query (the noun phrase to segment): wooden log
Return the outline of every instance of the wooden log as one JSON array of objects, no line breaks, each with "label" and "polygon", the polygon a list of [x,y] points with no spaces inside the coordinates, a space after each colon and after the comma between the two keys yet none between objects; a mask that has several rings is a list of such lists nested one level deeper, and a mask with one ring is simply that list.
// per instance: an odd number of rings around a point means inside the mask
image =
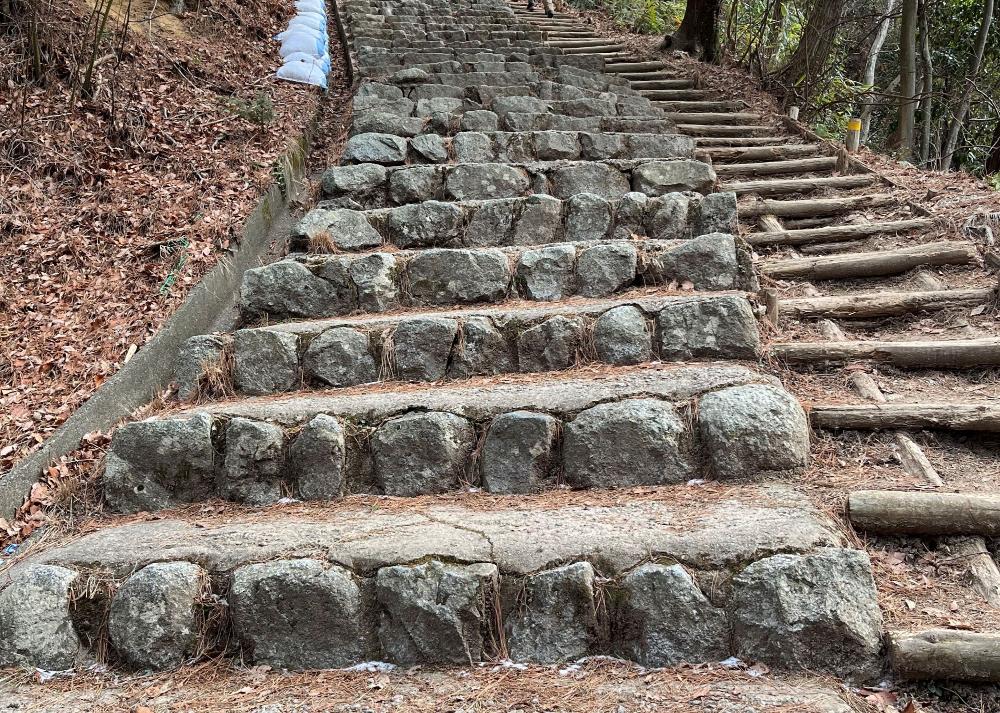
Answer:
[{"label": "wooden log", "polygon": [[[715,161],[770,161],[820,155],[824,147],[817,144],[787,144],[783,145],[748,147],[711,147],[706,149]],[[740,214],[745,215],[741,206]]]},{"label": "wooden log", "polygon": [[766,214],[760,216],[759,221],[760,227],[767,231],[782,230],[783,226],[779,219],[773,215]]},{"label": "wooden log", "polygon": [[931,428],[949,430],[1000,432],[1000,405],[919,402],[915,403],[897,403],[874,405],[814,405],[810,413],[812,424],[819,428],[871,430],[905,428]]},{"label": "wooden log", "polygon": [[866,244],[866,240],[860,240],[856,241],[849,241],[829,243],[816,243],[799,246],[800,252],[804,255],[824,255],[838,253],[863,251]]},{"label": "wooden log", "polygon": [[681,133],[697,136],[718,137],[735,137],[767,135],[774,132],[773,127],[761,125],[728,125],[678,124],[676,128]]},{"label": "wooden log", "polygon": [[873,360],[911,368],[926,367],[949,368],[964,368],[1000,365],[1000,338],[984,338],[972,340],[908,341],[842,341],[779,343],[771,345],[769,351],[773,356],[793,364],[838,363],[854,360]]},{"label": "wooden log", "polygon": [[[933,227],[937,221],[928,217],[908,220],[851,224],[802,229],[787,230],[779,232],[757,233],[745,236],[749,243],[755,245],[788,244],[796,245],[820,241],[851,240],[881,234],[892,234]],[[724,175],[721,170],[729,166],[718,166],[715,171],[719,175]]]},{"label": "wooden log", "polygon": [[666,117],[680,125],[689,125],[710,126],[717,129],[719,125],[757,125],[763,118],[760,114],[742,112],[667,112]]},{"label": "wooden log", "polygon": [[696,145],[699,147],[712,147],[716,146],[725,147],[761,146],[778,145],[788,140],[788,137],[774,136],[769,137],[696,137]]},{"label": "wooden log", "polygon": [[984,538],[977,536],[958,537],[946,538],[941,543],[949,548],[954,557],[961,560],[966,567],[968,575],[975,589],[991,606],[1000,608],[1000,569],[986,545]]},{"label": "wooden log", "polygon": [[837,176],[737,182],[723,184],[721,191],[733,191],[740,195],[755,193],[764,196],[798,193],[807,193],[828,188],[833,189],[850,189],[868,186],[876,180],[872,175],[852,175],[850,176]]},{"label": "wooden log", "polygon": [[821,156],[807,158],[739,164],[725,164],[716,166],[716,172],[719,177],[740,176],[750,176],[784,174],[809,173],[832,170],[835,166],[836,158]]},{"label": "wooden log", "polygon": [[681,100],[669,101],[658,101],[654,102],[655,106],[667,112],[694,112],[717,111],[736,111],[744,107],[743,103],[734,101],[724,100]]},{"label": "wooden log", "polygon": [[891,633],[890,638],[890,660],[893,671],[900,678],[911,680],[925,680],[929,679],[952,680],[980,683],[1000,683],[1000,635],[941,629],[912,633]]},{"label": "wooden log", "polygon": [[611,73],[632,73],[653,71],[669,69],[668,65],[661,61],[647,61],[645,62],[615,63],[609,63],[605,65],[605,71]]},{"label": "wooden log", "polygon": [[955,308],[963,308],[980,305],[996,298],[996,291],[987,287],[958,290],[935,290],[923,292],[883,292],[782,300],[782,313],[795,318],[824,317],[846,319],[870,319]]},{"label": "wooden log", "polygon": [[977,258],[977,249],[972,243],[964,241],[941,241],[911,247],[885,251],[828,256],[820,256],[763,263],[762,272],[773,279],[782,279],[802,277],[815,280],[885,276],[902,273],[923,265],[969,264]]},{"label": "wooden log", "polygon": [[669,78],[665,79],[637,80],[630,81],[631,88],[636,90],[679,89],[694,88],[694,83],[691,79],[681,78]]},{"label": "wooden log", "polygon": [[888,534],[927,535],[976,535],[994,537],[1000,534],[1000,495],[986,494],[863,490],[851,492],[848,497],[848,516],[853,526],[864,531]]},{"label": "wooden log", "polygon": [[655,106],[659,106],[659,102],[692,101],[700,101],[717,99],[717,94],[713,92],[706,90],[691,88],[684,89],[671,89],[649,90],[642,92],[642,96],[652,101]]},{"label": "wooden log", "polygon": [[[739,216],[748,217],[768,213],[788,218],[828,216],[851,212],[862,209],[893,204],[897,200],[890,194],[871,194],[844,198],[785,200],[763,199],[741,203],[738,207]],[[718,149],[707,149],[714,154]]]}]

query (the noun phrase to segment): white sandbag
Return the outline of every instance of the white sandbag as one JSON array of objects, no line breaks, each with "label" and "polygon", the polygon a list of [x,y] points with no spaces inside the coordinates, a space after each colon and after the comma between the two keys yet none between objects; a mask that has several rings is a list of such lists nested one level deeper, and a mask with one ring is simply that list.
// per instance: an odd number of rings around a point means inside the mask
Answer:
[{"label": "white sandbag", "polygon": [[278,69],[276,73],[277,77],[284,80],[316,86],[326,89],[327,85],[326,74],[317,63],[301,60],[299,61],[288,62]]},{"label": "white sandbag", "polygon": [[295,5],[296,9],[300,11],[319,13],[325,15],[326,11],[325,3],[321,0],[296,0]]},{"label": "white sandbag", "polygon": [[326,18],[312,13],[301,15],[297,15],[290,20],[289,25],[289,29],[295,27],[302,26],[317,30],[326,31],[327,27]]},{"label": "white sandbag", "polygon": [[304,61],[316,63],[323,68],[324,72],[329,72],[331,64],[329,53],[324,53],[318,57],[311,54],[300,52],[294,52],[284,58],[284,64],[288,64],[297,61]]},{"label": "white sandbag", "polygon": [[326,32],[322,29],[316,29],[304,26],[290,26],[289,28],[274,36],[274,39],[281,41],[300,35],[317,39],[325,46],[328,39]]},{"label": "white sandbag", "polygon": [[318,58],[326,52],[326,43],[316,36],[297,33],[282,40],[279,54],[283,59],[295,52],[302,52]]}]

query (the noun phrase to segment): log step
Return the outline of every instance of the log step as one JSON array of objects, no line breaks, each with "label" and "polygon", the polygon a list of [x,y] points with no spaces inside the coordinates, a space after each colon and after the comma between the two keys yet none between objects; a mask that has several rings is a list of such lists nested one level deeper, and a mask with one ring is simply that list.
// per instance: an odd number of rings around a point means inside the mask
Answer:
[{"label": "log step", "polygon": [[580,48],[605,47],[612,46],[619,47],[622,45],[604,38],[595,38],[591,39],[551,39],[546,43],[550,46],[568,49],[573,48]]},{"label": "log step", "polygon": [[750,163],[720,164],[714,167],[718,177],[794,174],[812,173],[830,171],[835,170],[838,160],[835,156],[822,156],[797,159],[780,160]]},{"label": "log step", "polygon": [[605,71],[611,73],[633,73],[654,71],[667,69],[670,66],[661,61],[639,61],[633,62],[610,63],[605,65]]},{"label": "log step", "polygon": [[631,82],[638,81],[671,80],[690,80],[689,75],[673,71],[643,71],[629,72],[617,72],[618,76]]},{"label": "log step", "polygon": [[1000,365],[1000,339],[986,338],[969,340],[901,341],[853,341],[777,343],[770,346],[767,353],[789,364],[809,364],[840,363],[857,360],[873,360],[905,368],[933,367],[938,368],[964,368]]},{"label": "log step", "polygon": [[745,108],[745,104],[739,101],[717,100],[710,100],[700,101],[695,100],[691,101],[658,101],[654,103],[656,107],[666,112],[675,113],[693,112],[714,111],[731,111],[735,112]]},{"label": "log step", "polygon": [[[746,239],[750,244],[758,246],[769,245],[796,245],[821,241],[853,240],[858,238],[879,235],[895,234],[933,227],[937,222],[932,217],[905,220],[841,225],[812,228],[785,230],[774,232],[761,232],[747,235]],[[725,175],[721,170],[726,166],[715,166],[718,175]]]},{"label": "log step", "polygon": [[752,125],[765,119],[762,115],[756,113],[738,112],[727,112],[668,112],[666,116],[680,125],[701,125],[719,129],[718,125]]},{"label": "log step", "polygon": [[759,137],[695,137],[696,144],[699,148],[706,147],[746,147],[775,146],[784,144],[793,139],[795,137],[783,136],[761,136]]},{"label": "log step", "polygon": [[636,80],[630,80],[632,89],[644,92],[650,90],[692,89],[696,87],[694,80],[686,78],[674,78],[671,74],[670,78],[658,79]]},{"label": "log step", "polygon": [[710,146],[703,149],[711,156],[714,162],[764,161],[788,159],[819,155],[825,152],[826,148],[821,144],[784,144],[773,146],[725,147],[721,146]]},{"label": "log step", "polygon": [[[740,203],[738,209],[740,217],[755,217],[768,214],[786,218],[793,218],[836,215],[857,210],[894,204],[898,201],[892,194],[870,194],[843,198],[790,200],[779,200],[761,199]],[[714,157],[713,149],[704,149]],[[762,151],[769,150],[762,147]]]},{"label": "log step", "polygon": [[764,196],[811,192],[824,189],[851,189],[865,187],[875,183],[877,179],[873,174],[859,174],[857,175],[824,177],[736,182],[724,184],[722,190],[735,192],[739,195],[750,194],[756,194]]},{"label": "log step", "polygon": [[895,403],[860,405],[813,405],[810,414],[813,425],[820,428],[860,430],[917,429],[932,429],[993,432],[1000,432],[1000,406],[993,404],[945,403],[921,402],[917,403]]},{"label": "log step", "polygon": [[980,535],[993,537],[1000,535],[1000,494],[950,493],[862,490],[849,493],[847,511],[852,524],[865,531],[892,534],[925,535]]},{"label": "log step", "polygon": [[913,633],[908,632],[892,633],[890,637],[889,654],[892,668],[897,677],[908,680],[958,680],[973,683],[1000,683],[1000,636],[994,633],[978,633],[945,629],[935,629]]},{"label": "log step", "polygon": [[677,130],[682,133],[702,137],[731,137],[760,136],[774,133],[774,127],[763,125],[727,125],[711,124],[707,125],[699,124],[677,124]]},{"label": "log step", "polygon": [[779,304],[780,315],[795,319],[822,317],[833,319],[866,319],[887,317],[955,308],[966,308],[980,305],[995,300],[998,290],[987,288],[969,289],[920,291],[912,292],[880,292],[839,296],[810,297],[781,300]]},{"label": "log step", "polygon": [[979,255],[975,245],[966,241],[940,241],[907,248],[884,251],[824,256],[765,262],[761,269],[764,275],[773,279],[805,278],[811,280],[876,277],[899,274],[924,265],[964,265],[975,261]]},{"label": "log step", "polygon": [[570,47],[562,48],[564,54],[614,54],[626,50],[625,46],[620,44],[603,44],[598,45],[579,47]]},{"label": "log step", "polygon": [[699,89],[695,88],[677,88],[675,89],[663,89],[641,90],[641,94],[645,97],[653,101],[656,106],[661,106],[658,102],[663,101],[667,102],[674,101],[690,101],[713,100],[719,98],[717,93],[710,90]]}]

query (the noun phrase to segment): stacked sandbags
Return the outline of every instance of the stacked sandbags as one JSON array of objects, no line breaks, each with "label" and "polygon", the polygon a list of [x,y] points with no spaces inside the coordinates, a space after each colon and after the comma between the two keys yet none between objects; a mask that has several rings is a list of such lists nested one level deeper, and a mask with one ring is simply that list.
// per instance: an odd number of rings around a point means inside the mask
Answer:
[{"label": "stacked sandbags", "polygon": [[327,88],[327,76],[330,70],[330,58],[328,48],[327,21],[326,9],[323,0],[295,0],[296,14],[290,21],[287,29],[274,37],[281,42],[279,53],[283,60],[283,64],[276,73],[277,77],[285,80]]}]

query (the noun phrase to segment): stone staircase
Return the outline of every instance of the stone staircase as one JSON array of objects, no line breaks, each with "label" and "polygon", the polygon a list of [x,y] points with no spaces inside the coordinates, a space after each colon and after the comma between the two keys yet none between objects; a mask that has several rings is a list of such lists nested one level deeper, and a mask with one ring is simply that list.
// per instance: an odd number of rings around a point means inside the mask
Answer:
[{"label": "stone staircase", "polygon": [[[737,204],[733,191],[715,192],[719,173],[695,155],[695,144],[676,110],[703,98],[691,85],[645,63],[625,62],[618,47],[550,40],[498,0],[476,2],[347,0],[342,9],[363,83],[354,100],[353,127],[340,163],[322,174],[323,199],[296,226],[283,259],[246,272],[240,298],[241,330],[191,339],[177,362],[180,405],[116,430],[102,481],[107,507],[121,519],[61,543],[36,547],[10,571],[0,597],[0,663],[63,670],[98,657],[129,669],[170,669],[209,652],[288,669],[347,667],[366,661],[461,665],[496,659],[550,663],[606,653],[654,666],[741,659],[865,680],[882,670],[882,623],[869,561],[829,519],[783,481],[808,465],[809,429],[805,412],[775,378],[758,371],[757,281],[745,242],[736,238]],[[698,496],[704,481],[730,482],[733,488]],[[627,85],[634,74],[658,99],[645,98]]]}]

